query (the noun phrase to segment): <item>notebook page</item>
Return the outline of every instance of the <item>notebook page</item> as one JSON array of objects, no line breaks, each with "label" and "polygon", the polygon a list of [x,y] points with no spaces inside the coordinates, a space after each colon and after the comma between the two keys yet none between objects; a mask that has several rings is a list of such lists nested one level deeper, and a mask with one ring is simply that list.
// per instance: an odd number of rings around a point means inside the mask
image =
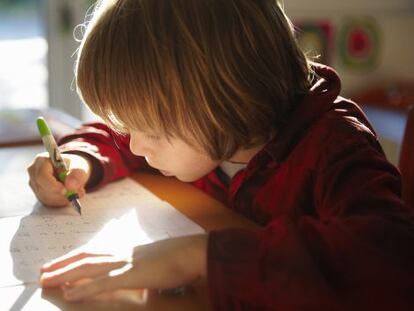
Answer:
[{"label": "notebook page", "polygon": [[30,215],[0,218],[0,232],[2,236],[0,240],[1,263],[0,268],[0,287],[28,283],[37,283],[39,276],[39,268],[46,262],[69,252],[80,249],[106,253],[123,253],[129,250],[135,245],[143,244],[171,237],[202,233],[204,230],[167,203],[161,200],[131,179],[125,179],[106,186],[98,191],[87,195],[81,200],[83,211],[80,217],[71,206],[60,209],[43,208],[40,204]]}]

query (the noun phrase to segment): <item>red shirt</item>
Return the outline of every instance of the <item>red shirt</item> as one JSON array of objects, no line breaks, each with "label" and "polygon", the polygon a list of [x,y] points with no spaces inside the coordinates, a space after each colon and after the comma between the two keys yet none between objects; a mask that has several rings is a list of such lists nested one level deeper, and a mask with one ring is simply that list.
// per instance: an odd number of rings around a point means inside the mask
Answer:
[{"label": "red shirt", "polygon": [[[241,229],[230,229],[210,232],[208,246],[208,281],[211,300],[214,310],[414,310],[414,214],[400,199],[401,184],[399,171],[386,160],[372,128],[357,105],[339,96],[340,82],[335,72],[328,67],[316,65],[316,71],[320,78],[293,111],[284,128],[279,129],[277,137],[269,143],[227,185],[219,168],[193,184],[225,203],[231,209],[246,216],[262,227],[257,232]],[[119,137],[103,124],[87,124],[62,140],[64,151],[88,153],[101,173],[100,185],[128,175],[140,168],[147,167],[143,159],[132,154],[129,149],[129,137]]]}]

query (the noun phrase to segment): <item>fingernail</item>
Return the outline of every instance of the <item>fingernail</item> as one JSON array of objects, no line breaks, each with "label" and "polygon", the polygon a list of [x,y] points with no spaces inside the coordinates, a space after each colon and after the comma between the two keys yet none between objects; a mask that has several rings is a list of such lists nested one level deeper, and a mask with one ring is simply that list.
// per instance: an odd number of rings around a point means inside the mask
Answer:
[{"label": "fingernail", "polygon": [[48,280],[42,275],[41,275],[39,281],[39,283],[43,286],[48,282],[44,280]]},{"label": "fingernail", "polygon": [[64,195],[68,192],[67,191],[64,187],[61,191],[61,194]]}]

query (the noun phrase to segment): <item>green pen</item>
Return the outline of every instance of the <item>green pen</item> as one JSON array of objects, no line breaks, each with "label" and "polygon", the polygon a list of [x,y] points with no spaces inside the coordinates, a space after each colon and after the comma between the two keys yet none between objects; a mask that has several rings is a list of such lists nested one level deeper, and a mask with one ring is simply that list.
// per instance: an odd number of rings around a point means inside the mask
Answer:
[{"label": "green pen", "polygon": [[[51,162],[57,177],[63,183],[68,173],[68,169],[58,149],[58,147],[49,127],[43,117],[37,117],[37,126],[42,140],[45,147],[49,154]],[[79,197],[77,193],[72,191],[68,191],[65,195],[72,204],[73,206],[78,212],[81,216],[81,206],[79,201]]]}]

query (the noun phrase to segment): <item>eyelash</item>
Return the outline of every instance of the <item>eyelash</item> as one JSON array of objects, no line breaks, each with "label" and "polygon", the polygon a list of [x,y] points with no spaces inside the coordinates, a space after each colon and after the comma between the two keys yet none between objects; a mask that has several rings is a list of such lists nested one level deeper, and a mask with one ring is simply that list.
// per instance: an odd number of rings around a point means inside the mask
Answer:
[{"label": "eyelash", "polygon": [[147,134],[146,136],[145,134],[146,138],[153,140],[158,140],[159,138],[159,136],[153,135],[152,135]]}]

